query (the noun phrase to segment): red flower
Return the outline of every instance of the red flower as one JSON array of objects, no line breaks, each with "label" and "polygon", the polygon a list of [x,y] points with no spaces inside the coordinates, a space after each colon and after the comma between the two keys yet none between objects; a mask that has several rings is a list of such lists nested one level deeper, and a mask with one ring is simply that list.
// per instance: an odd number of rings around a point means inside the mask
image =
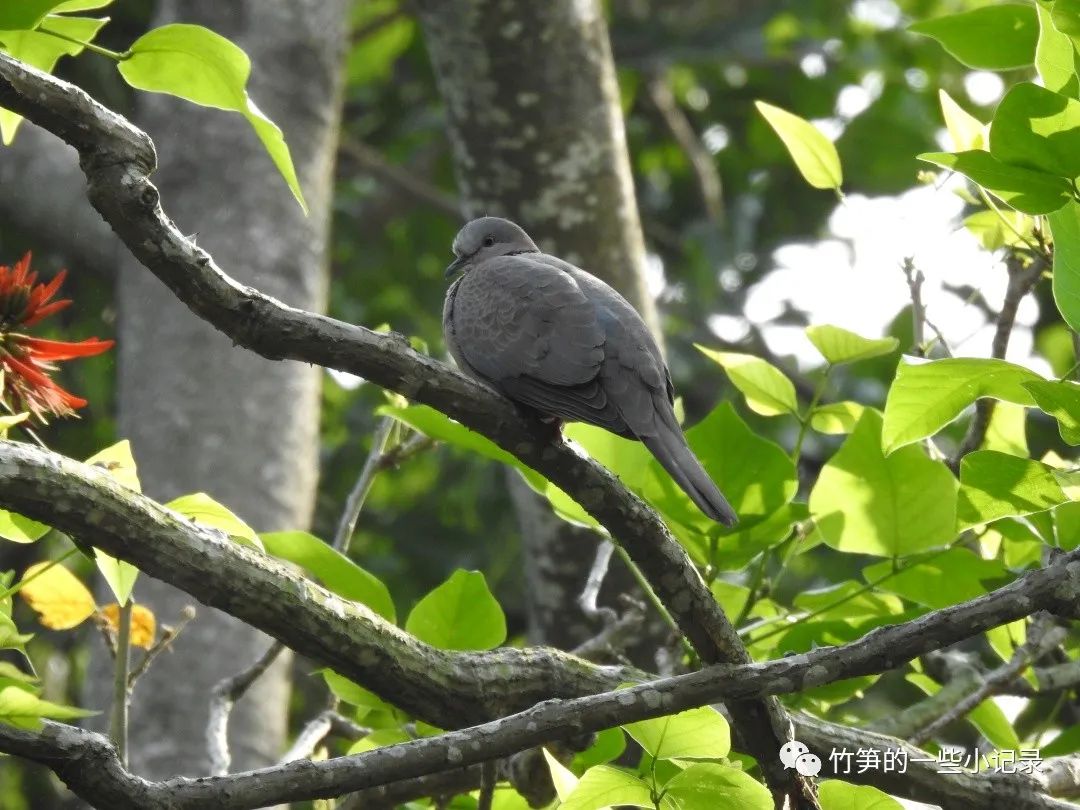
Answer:
[{"label": "red flower", "polygon": [[31,255],[29,251],[13,268],[0,265],[0,371],[3,375],[0,396],[5,404],[15,412],[28,410],[43,423],[47,415],[68,416],[87,404],[85,400],[74,395],[57,385],[49,376],[61,361],[100,354],[113,346],[114,341],[92,338],[76,343],[34,338],[11,330],[17,327],[27,327],[70,305],[73,301],[66,299],[52,301],[67,274],[62,270],[48,283],[36,284],[36,274],[29,271]]}]

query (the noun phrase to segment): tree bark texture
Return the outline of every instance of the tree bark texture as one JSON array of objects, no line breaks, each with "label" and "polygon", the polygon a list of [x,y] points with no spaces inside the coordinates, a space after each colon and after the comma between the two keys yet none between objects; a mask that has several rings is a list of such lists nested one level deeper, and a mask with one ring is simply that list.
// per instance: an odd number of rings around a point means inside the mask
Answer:
[{"label": "tree bark texture", "polygon": [[[345,0],[246,0],[224,4],[209,0],[164,0],[154,25],[177,21],[202,24],[236,42],[252,58],[251,96],[284,131],[311,213],[305,217],[247,123],[238,116],[201,108],[165,95],[140,95],[138,122],[157,142],[161,166],[154,177],[168,197],[177,224],[231,264],[239,279],[299,307],[321,311],[325,305],[327,231],[341,103],[342,59],[347,28]],[[294,362],[271,362],[243,350],[193,314],[130,256],[121,267],[119,286],[119,417],[121,436],[131,439],[145,492],[161,501],[202,489],[260,530],[304,528],[310,520],[317,474],[320,369]],[[131,717],[131,754],[134,771],[153,778],[207,773],[205,734],[211,687],[253,661],[271,641],[263,634],[217,610],[199,607],[198,618],[183,631],[172,654],[162,656],[136,687]],[[229,726],[234,769],[259,767],[275,760],[285,745],[289,658],[283,655],[234,708]],[[136,596],[167,622],[174,621],[191,596],[144,576],[136,585]],[[102,705],[107,673],[99,665],[92,705]]]},{"label": "tree bark texture", "polygon": [[[635,198],[617,82],[604,15],[596,0],[557,0],[541,3],[513,0],[425,0],[417,8],[445,107],[456,172],[466,218],[496,214],[518,221],[543,248],[584,268],[616,287],[639,311],[659,337],[656,312],[645,285],[645,250]],[[517,480],[511,484],[522,533],[529,586],[526,596],[530,639],[569,650],[596,632],[575,604],[595,552],[595,535],[551,517],[550,508]],[[621,576],[616,584],[629,587],[629,576]]]}]

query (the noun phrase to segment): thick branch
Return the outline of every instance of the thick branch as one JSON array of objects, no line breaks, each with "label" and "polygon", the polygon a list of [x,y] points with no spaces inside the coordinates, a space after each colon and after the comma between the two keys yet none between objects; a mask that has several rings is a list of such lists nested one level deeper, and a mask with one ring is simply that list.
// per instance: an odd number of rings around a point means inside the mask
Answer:
[{"label": "thick branch", "polygon": [[[88,198],[136,258],[197,314],[242,346],[270,359],[292,359],[349,372],[439,410],[489,438],[553,482],[581,504],[631,556],[705,663],[746,663],[751,659],[687,554],[656,513],[595,462],[587,460],[488,389],[411,348],[403,336],[380,333],[292,308],[237,282],[218,269],[210,255],[182,235],[160,208],[158,191],[147,178],[157,162],[152,143],[146,135],[78,89],[0,53],[0,103],[50,131],[77,149],[88,181]],[[748,751],[762,762],[772,782],[791,778],[766,758],[786,736],[786,723],[773,701],[729,707]],[[212,597],[217,604],[229,600],[225,592]],[[387,673],[401,667],[389,660]]]},{"label": "thick branch", "polygon": [[119,485],[107,472],[22,443],[0,442],[0,501],[7,507],[39,519],[190,593],[204,603],[219,608],[260,629],[298,651],[362,683],[396,705],[430,723],[446,728],[467,725],[516,711],[547,698],[577,696],[609,688],[615,680],[635,676],[623,667],[598,667],[551,649],[504,649],[481,653],[451,653],[426,646],[358,604],[341,599],[263,554],[234,542],[216,530],[200,527],[146,498]]}]

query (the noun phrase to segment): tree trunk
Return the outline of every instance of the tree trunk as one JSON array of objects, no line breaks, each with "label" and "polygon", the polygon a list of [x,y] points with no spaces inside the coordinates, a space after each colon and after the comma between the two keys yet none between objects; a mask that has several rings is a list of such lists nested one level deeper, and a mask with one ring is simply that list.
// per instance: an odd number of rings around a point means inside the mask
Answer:
[{"label": "tree trunk", "polygon": [[[506,216],[522,224],[544,250],[557,254],[606,280],[628,297],[659,337],[654,305],[646,290],[644,244],[635,199],[618,89],[605,20],[596,0],[552,0],[545,2],[490,0],[420,0],[418,10],[445,107],[459,185],[467,218],[490,214]],[[575,603],[586,579],[596,546],[594,533],[574,529],[552,517],[546,505],[517,481],[514,497],[523,534],[525,562],[530,584],[526,595],[531,641],[571,648],[594,633]]]},{"label": "tree trunk", "polygon": [[[202,24],[238,43],[252,58],[251,95],[285,133],[311,213],[305,217],[247,123],[238,116],[198,107],[165,95],[140,96],[138,121],[155,140],[161,166],[155,177],[168,210],[184,233],[194,234],[231,275],[297,307],[319,311],[325,307],[327,233],[341,101],[341,62],[347,29],[345,0],[245,0],[223,4],[214,0],[164,0],[154,24],[178,21]],[[320,369],[296,363],[267,361],[240,349],[193,314],[141,266],[127,258],[119,274],[120,434],[131,439],[145,492],[159,500],[204,490],[259,530],[305,528],[310,518],[317,475]],[[130,747],[133,770],[151,778],[208,772],[205,736],[210,690],[219,680],[245,667],[269,645],[268,637],[216,611],[202,606],[169,655],[162,655],[136,687],[131,714]],[[258,767],[277,759],[284,747],[288,701],[288,657],[283,655],[232,710],[230,738],[234,770]],[[136,597],[155,611],[161,621],[172,622],[191,599],[179,591],[144,576],[136,585]],[[105,662],[98,662],[94,705],[104,705]]]}]

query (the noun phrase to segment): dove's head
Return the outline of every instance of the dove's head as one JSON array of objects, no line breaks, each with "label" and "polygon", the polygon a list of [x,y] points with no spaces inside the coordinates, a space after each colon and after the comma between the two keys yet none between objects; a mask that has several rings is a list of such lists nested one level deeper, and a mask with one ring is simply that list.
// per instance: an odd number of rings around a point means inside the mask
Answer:
[{"label": "dove's head", "polygon": [[483,217],[469,222],[458,232],[451,247],[456,258],[445,271],[447,279],[458,272],[466,272],[474,265],[493,257],[538,251],[537,246],[524,230],[514,222],[498,217]]}]

